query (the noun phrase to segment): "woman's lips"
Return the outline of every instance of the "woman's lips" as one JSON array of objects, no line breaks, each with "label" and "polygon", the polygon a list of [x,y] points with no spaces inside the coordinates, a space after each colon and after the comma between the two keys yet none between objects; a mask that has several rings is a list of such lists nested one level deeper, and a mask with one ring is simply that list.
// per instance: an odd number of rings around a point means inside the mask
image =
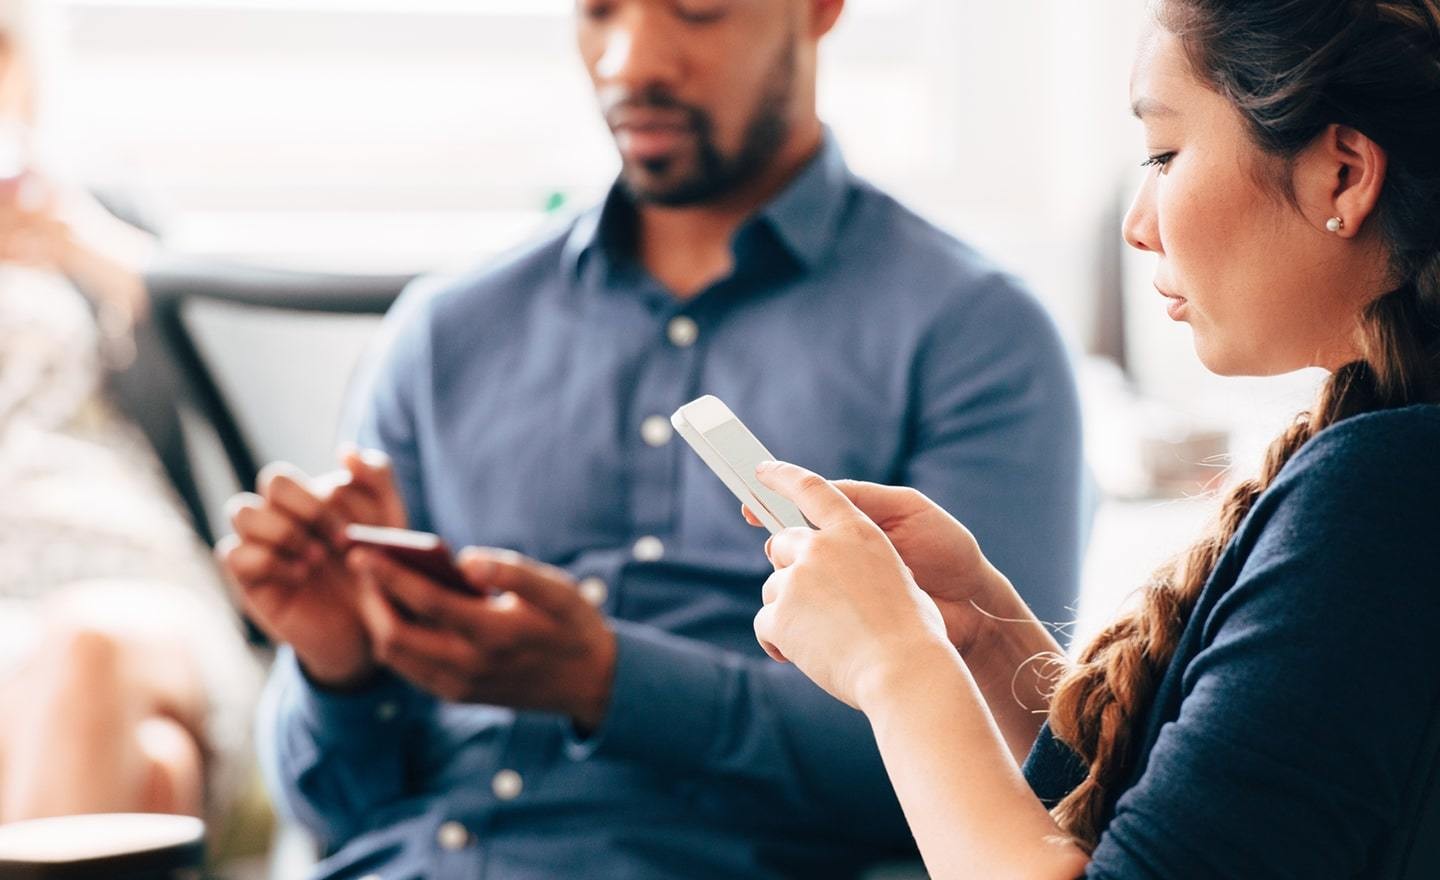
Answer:
[{"label": "woman's lips", "polygon": [[1167,313],[1171,319],[1177,321],[1182,320],[1188,308],[1188,300],[1175,294],[1169,292],[1157,285],[1156,290],[1169,300],[1167,307]]}]

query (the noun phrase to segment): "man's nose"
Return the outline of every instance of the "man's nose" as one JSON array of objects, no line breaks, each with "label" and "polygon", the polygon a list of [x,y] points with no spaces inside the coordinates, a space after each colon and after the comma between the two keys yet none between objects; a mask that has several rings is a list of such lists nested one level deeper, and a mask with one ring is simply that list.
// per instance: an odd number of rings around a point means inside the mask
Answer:
[{"label": "man's nose", "polygon": [[631,93],[639,93],[656,85],[671,86],[678,79],[682,68],[679,40],[666,19],[670,14],[653,3],[628,3],[608,30],[603,53],[596,67],[596,77],[605,85],[620,88]]}]

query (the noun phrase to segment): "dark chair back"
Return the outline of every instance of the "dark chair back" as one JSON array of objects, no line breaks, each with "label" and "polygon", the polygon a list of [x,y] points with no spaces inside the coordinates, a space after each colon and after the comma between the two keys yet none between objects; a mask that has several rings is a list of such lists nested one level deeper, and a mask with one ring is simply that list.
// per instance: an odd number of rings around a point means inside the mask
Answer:
[{"label": "dark chair back", "polygon": [[182,410],[194,412],[217,440],[238,487],[253,489],[261,462],[197,337],[188,317],[198,303],[219,303],[267,312],[342,315],[383,315],[414,275],[368,276],[273,270],[210,261],[169,259],[160,261],[146,276],[152,307],[150,320],[137,329],[137,359],[130,368],[111,377],[110,392],[118,408],[141,428],[155,450],[200,535],[213,546],[219,531],[209,520],[206,501],[197,473],[195,449],[185,430]]}]

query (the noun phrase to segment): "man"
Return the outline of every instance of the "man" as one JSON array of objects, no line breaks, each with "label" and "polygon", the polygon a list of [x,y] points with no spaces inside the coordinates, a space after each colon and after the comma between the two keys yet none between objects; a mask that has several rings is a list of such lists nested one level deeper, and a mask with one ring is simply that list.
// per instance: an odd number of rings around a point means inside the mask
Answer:
[{"label": "man", "polygon": [[[1005,275],[850,174],[815,112],[817,46],[839,17],[844,0],[581,0],[578,41],[624,163],[620,180],[602,206],[563,231],[462,280],[408,292],[389,317],[386,350],[362,399],[358,442],[385,455],[346,452],[344,479],[316,481],[273,467],[233,514],[239,538],[221,550],[254,619],[287,648],[268,691],[269,775],[286,808],[320,836],[330,854],[320,876],[543,878],[851,877],[866,863],[912,847],[864,719],[761,653],[750,629],[768,567],[762,544],[720,482],[672,435],[667,414],[703,392],[725,399],[776,454],[831,476],[913,484],[957,513],[1042,615],[1063,619],[1078,580],[1078,410],[1062,347],[1044,312]],[[481,596],[450,591],[359,547],[346,554],[341,527],[350,519],[436,531],[451,544],[507,548],[462,553],[463,570]]]}]

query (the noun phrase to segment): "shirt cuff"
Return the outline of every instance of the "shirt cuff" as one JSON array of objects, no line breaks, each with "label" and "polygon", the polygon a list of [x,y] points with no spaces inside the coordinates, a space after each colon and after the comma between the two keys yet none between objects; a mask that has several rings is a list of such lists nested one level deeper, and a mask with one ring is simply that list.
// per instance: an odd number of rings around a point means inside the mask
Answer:
[{"label": "shirt cuff", "polygon": [[717,649],[649,627],[625,621],[612,621],[617,647],[616,665],[609,709],[599,729],[584,738],[568,724],[566,752],[575,761],[598,757],[639,759],[674,766],[696,767],[702,765],[723,721],[724,694],[733,671],[726,668],[725,658]]},{"label": "shirt cuff", "polygon": [[276,659],[276,670],[290,679],[291,706],[319,744],[352,749],[363,749],[370,745],[388,745],[404,737],[414,722],[432,711],[436,701],[389,672],[381,672],[373,683],[359,690],[340,692],[324,689],[307,678],[291,647],[283,646]]}]

